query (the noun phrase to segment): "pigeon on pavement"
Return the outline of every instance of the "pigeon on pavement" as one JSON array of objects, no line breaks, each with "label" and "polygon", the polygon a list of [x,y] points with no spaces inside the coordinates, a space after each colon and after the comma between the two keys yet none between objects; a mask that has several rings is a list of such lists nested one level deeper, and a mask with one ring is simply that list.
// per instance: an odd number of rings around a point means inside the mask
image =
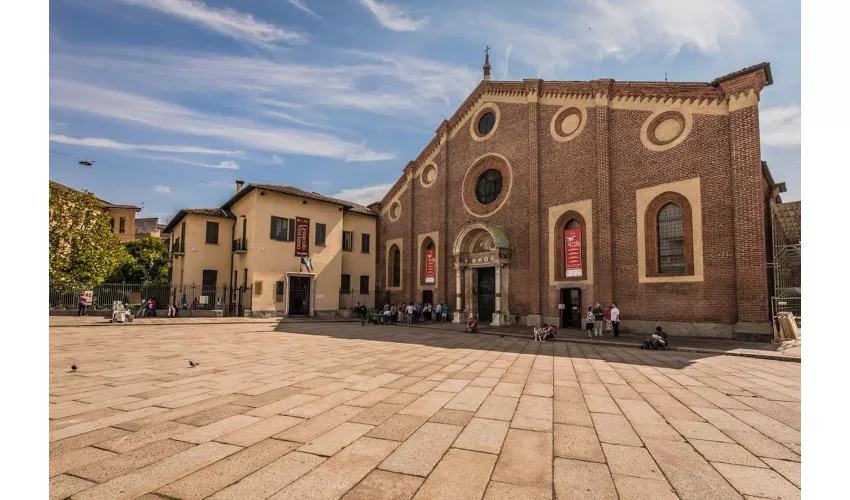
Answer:
[{"label": "pigeon on pavement", "polygon": [[190,362],[189,360],[190,367],[194,367],[199,365],[201,363],[197,363],[190,360]]},{"label": "pigeon on pavement", "polygon": [[72,372],[76,372],[77,368],[77,367],[75,364],[71,366],[71,368]]}]

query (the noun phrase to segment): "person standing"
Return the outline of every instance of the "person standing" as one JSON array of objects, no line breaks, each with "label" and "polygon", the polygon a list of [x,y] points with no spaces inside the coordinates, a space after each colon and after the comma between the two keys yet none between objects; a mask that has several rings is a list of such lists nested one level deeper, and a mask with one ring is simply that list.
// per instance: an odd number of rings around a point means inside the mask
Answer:
[{"label": "person standing", "polygon": [[434,313],[432,316],[432,322],[441,320],[442,307],[443,306],[439,303],[438,302],[435,308]]},{"label": "person standing", "polygon": [[80,295],[78,303],[78,316],[82,316],[86,315],[86,310],[87,304],[86,295],[83,291]]},{"label": "person standing", "polygon": [[408,303],[406,311],[406,316],[407,324],[411,324],[413,323],[414,313],[414,307],[413,303]]},{"label": "person standing", "polygon": [[605,333],[610,333],[612,330],[611,309],[609,305],[605,310]]},{"label": "person standing", "polygon": [[596,303],[595,307],[593,308],[594,322],[594,336],[602,336],[605,316],[605,312],[600,303]]},{"label": "person standing", "polygon": [[585,328],[588,332],[588,336],[591,338],[593,337],[594,323],[594,315],[592,309],[592,307],[588,307],[585,322]]},{"label": "person standing", "polygon": [[150,314],[151,317],[156,317],[156,300],[152,297],[149,302]]},{"label": "person standing", "polygon": [[613,331],[613,335],[615,338],[619,338],[619,327],[620,311],[617,306],[616,302],[612,302],[610,311],[610,315]]}]

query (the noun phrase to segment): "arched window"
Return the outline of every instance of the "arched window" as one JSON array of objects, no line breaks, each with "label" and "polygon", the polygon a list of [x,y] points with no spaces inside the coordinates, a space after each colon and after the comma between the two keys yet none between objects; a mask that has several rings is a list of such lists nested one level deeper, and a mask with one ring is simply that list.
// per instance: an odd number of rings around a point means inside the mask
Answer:
[{"label": "arched window", "polygon": [[401,279],[401,254],[400,250],[397,246],[393,246],[391,250],[391,264],[392,268],[391,275],[391,287],[400,287]]},{"label": "arched window", "polygon": [[682,211],[681,207],[674,203],[668,203],[662,207],[657,216],[658,238],[658,273],[666,275],[675,275],[682,274],[685,269],[685,256],[683,222]]},{"label": "arched window", "polygon": [[673,192],[666,192],[659,195],[647,205],[645,216],[645,230],[646,272],[648,277],[673,276],[689,276],[694,274],[692,211],[689,201],[681,194]]},{"label": "arched window", "polygon": [[556,223],[554,239],[555,247],[555,281],[574,281],[587,279],[587,263],[590,257],[587,253],[587,238],[585,220],[579,212],[569,211],[560,216]]}]

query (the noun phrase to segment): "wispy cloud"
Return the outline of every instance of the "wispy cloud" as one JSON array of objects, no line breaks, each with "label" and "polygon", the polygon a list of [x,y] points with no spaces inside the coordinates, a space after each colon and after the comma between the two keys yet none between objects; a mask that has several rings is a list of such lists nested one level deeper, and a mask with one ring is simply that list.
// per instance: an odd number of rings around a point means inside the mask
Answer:
[{"label": "wispy cloud", "polygon": [[371,150],[361,145],[346,141],[332,135],[296,129],[278,128],[246,119],[209,114],[191,110],[181,106],[135,94],[107,89],[82,82],[63,80],[51,80],[51,106],[123,121],[152,128],[184,134],[211,138],[235,144],[242,148],[304,155],[344,159],[348,161],[380,161],[394,158],[393,154]]},{"label": "wispy cloud", "polygon": [[284,162],[282,158],[281,158],[277,155],[272,155],[272,163],[275,164],[283,164]]},{"label": "wispy cloud", "polygon": [[[643,52],[673,56],[687,47],[702,54],[718,54],[724,44],[739,41],[746,35],[749,41],[758,35],[741,0],[718,0],[711,2],[699,2],[675,0],[585,0],[577,3],[573,0],[553,0],[538,8],[515,10],[513,0],[492,0],[492,9],[462,9],[435,23],[433,29],[445,34],[458,34],[484,44],[492,42],[492,33],[498,33],[502,44],[512,46],[511,57],[535,68],[541,77],[550,78],[579,61],[597,62],[607,58],[627,60]],[[564,21],[565,13],[569,13],[569,22]]]},{"label": "wispy cloud", "polygon": [[406,14],[402,9],[387,2],[379,2],[376,0],[359,0],[362,5],[368,9],[385,28],[395,31],[418,31],[424,28],[428,21],[427,18],[418,19],[413,19]]},{"label": "wispy cloud", "polygon": [[238,170],[240,167],[235,161],[229,160],[223,160],[217,164],[213,163],[209,163],[177,157],[150,155],[145,155],[140,157],[151,160],[189,165],[207,168],[218,169]]},{"label": "wispy cloud", "polygon": [[171,188],[169,186],[165,185],[156,185],[154,189],[155,192],[163,194],[168,194],[171,192]]},{"label": "wispy cloud", "polygon": [[278,42],[301,43],[307,41],[303,34],[287,31],[277,26],[257,20],[249,14],[242,13],[230,8],[219,8],[211,7],[198,0],[120,0],[126,3],[159,11],[185,21],[200,25],[214,32],[258,45],[273,45]]},{"label": "wispy cloud", "polygon": [[366,186],[358,188],[344,189],[333,195],[332,197],[365,205],[381,200],[394,184],[381,184],[377,185]]},{"label": "wispy cloud", "polygon": [[244,151],[237,151],[223,150],[192,146],[152,145],[144,145],[123,143],[111,139],[87,137],[88,138],[74,138],[62,135],[50,134],[50,141],[52,142],[70,145],[100,148],[130,151],[138,151],[136,150],[175,153],[200,154],[217,154],[231,156],[239,156],[244,155]]},{"label": "wispy cloud", "polygon": [[319,16],[307,6],[304,0],[289,0],[287,1],[298,9],[311,15],[319,19],[322,18]]},{"label": "wispy cloud", "polygon": [[801,144],[801,110],[799,106],[788,106],[784,107],[767,108],[760,111],[760,124],[761,142],[765,145],[779,147],[799,147]]}]

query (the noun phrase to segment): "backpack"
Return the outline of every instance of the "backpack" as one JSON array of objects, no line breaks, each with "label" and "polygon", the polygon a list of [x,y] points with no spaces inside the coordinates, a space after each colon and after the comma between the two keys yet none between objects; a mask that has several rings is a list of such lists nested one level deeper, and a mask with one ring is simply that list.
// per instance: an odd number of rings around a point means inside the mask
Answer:
[{"label": "backpack", "polygon": [[650,340],[644,340],[642,345],[641,345],[640,349],[647,349],[651,350],[652,348],[652,344]]}]

